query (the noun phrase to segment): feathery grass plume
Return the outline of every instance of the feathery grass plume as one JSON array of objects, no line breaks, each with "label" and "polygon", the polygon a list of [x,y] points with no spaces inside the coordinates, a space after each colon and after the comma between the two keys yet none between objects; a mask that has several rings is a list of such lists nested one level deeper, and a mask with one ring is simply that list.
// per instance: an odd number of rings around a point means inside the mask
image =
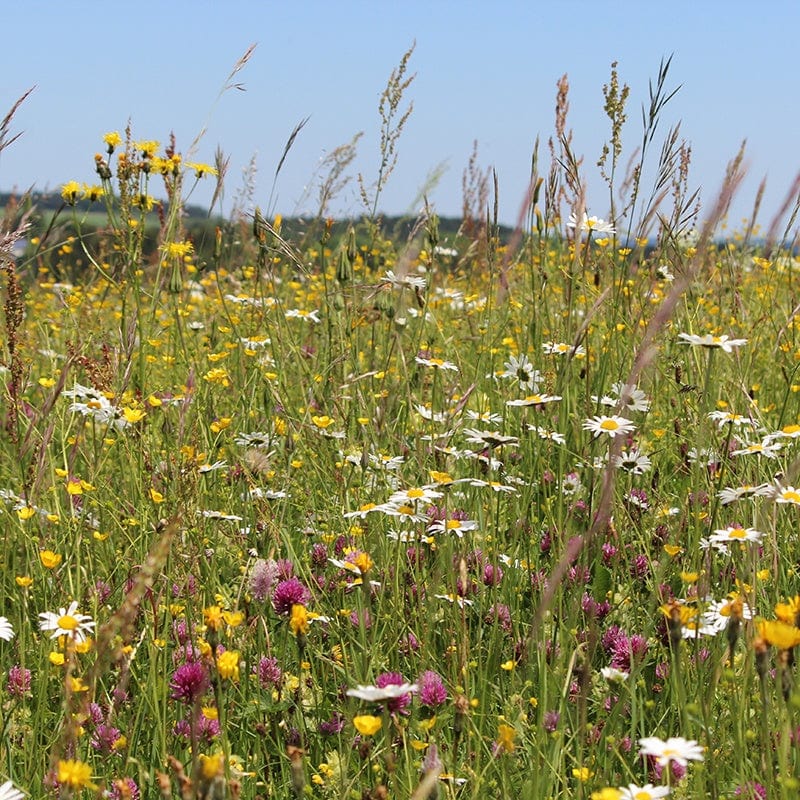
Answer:
[{"label": "feathery grass plume", "polygon": [[415,41],[403,55],[397,67],[392,70],[385,88],[381,95],[378,108],[381,121],[380,138],[380,162],[374,184],[368,186],[361,172],[357,177],[362,202],[367,212],[369,221],[374,225],[376,221],[380,196],[398,161],[397,144],[405,126],[413,110],[413,100],[404,110],[401,106],[408,88],[417,75],[406,76],[409,61],[416,46]]}]

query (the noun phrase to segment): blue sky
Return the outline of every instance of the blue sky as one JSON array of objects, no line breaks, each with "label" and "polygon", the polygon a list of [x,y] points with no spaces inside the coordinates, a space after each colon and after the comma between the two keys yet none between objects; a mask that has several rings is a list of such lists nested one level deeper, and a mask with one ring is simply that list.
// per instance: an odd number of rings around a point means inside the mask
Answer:
[{"label": "blue sky", "polygon": [[[300,120],[310,117],[287,158],[270,209],[287,215],[314,207],[314,171],[322,157],[363,130],[354,169],[373,181],[378,167],[379,96],[404,51],[416,40],[410,67],[417,77],[407,93],[415,108],[398,146],[399,160],[379,205],[387,213],[408,212],[430,173],[443,165],[445,171],[429,198],[443,216],[460,213],[462,174],[477,139],[479,164],[498,172],[501,220],[513,224],[524,197],[534,140],[551,136],[557,79],[566,72],[570,81],[570,118],[576,152],[586,158],[590,213],[608,216],[608,195],[593,169],[608,132],[601,93],[612,61],[618,61],[619,78],[631,87],[625,154],[631,153],[641,137],[641,107],[662,58],[674,54],[668,85],[682,88],[664,111],[660,131],[681,120],[683,137],[692,144],[691,186],[699,188],[709,209],[724,176],[725,165],[746,138],[748,178],[731,210],[733,226],[750,213],[760,179],[768,180],[761,221],[775,214],[800,167],[800,110],[796,58],[800,3],[697,0],[592,2],[571,1],[481,2],[435,0],[392,2],[243,2],[239,0],[114,3],[25,1],[5,8],[1,112],[31,85],[37,87],[15,117],[13,131],[23,134],[0,158],[0,188],[56,188],[67,180],[94,182],[93,160],[104,132],[123,129],[130,118],[135,138],[166,140],[171,130],[184,150],[205,125],[196,159],[210,162],[217,144],[232,158],[225,192],[228,206],[243,184],[243,172],[253,157],[256,164],[254,202],[269,208],[274,172],[289,133]],[[252,42],[258,44],[251,60],[236,78],[246,89],[217,96],[232,67]],[[353,182],[333,208],[339,213],[362,211]],[[210,192],[202,187],[191,200],[207,204]],[[302,200],[309,186],[312,200]]]}]

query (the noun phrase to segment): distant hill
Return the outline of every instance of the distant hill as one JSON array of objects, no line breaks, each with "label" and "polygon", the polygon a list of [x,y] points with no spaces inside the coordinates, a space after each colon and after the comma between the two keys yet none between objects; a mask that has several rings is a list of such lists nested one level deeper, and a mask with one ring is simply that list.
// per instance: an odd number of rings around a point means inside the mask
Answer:
[{"label": "distant hill", "polygon": [[[48,212],[55,212],[63,208],[63,201],[59,192],[33,192],[26,199],[25,207],[35,206],[36,210],[46,217]],[[412,231],[415,221],[413,217],[394,215],[383,215],[382,220],[383,231],[394,238],[405,239]],[[300,215],[295,217],[284,217],[282,225],[287,236],[295,235],[304,236],[320,225],[321,221],[309,216]],[[218,215],[209,218],[207,209],[198,205],[191,204],[184,207],[185,219],[194,222],[200,227],[219,225],[223,220]],[[451,240],[461,231],[463,220],[457,217],[439,217],[439,227],[441,238]],[[358,225],[362,218],[346,219],[336,219],[331,233],[333,240],[344,233],[350,224]],[[78,201],[74,207],[81,215],[93,212],[103,212],[102,203],[83,201]],[[18,193],[0,192],[0,208],[4,208],[11,201],[21,202],[23,196]],[[507,241],[514,232],[511,227],[501,225],[498,232],[501,241]],[[190,224],[189,228],[196,227]]]}]

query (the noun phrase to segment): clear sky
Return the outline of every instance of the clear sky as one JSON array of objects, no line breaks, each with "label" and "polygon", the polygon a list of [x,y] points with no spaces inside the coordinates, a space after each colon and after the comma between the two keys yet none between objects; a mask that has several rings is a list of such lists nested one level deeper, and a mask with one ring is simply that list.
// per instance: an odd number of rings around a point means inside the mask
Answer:
[{"label": "clear sky", "polygon": [[[288,215],[313,208],[316,195],[314,172],[322,157],[363,130],[354,169],[373,181],[379,162],[378,98],[404,51],[417,41],[409,69],[417,75],[407,94],[415,106],[398,146],[399,160],[379,205],[383,211],[398,214],[411,209],[428,175],[442,165],[446,170],[428,197],[442,215],[460,214],[462,174],[477,140],[479,166],[497,170],[501,220],[513,224],[523,199],[536,135],[545,142],[553,131],[556,82],[566,72],[571,80],[569,125],[574,129],[574,147],[588,166],[596,162],[608,132],[601,90],[616,59],[621,80],[632,87],[624,152],[630,154],[641,138],[641,107],[662,58],[674,54],[668,85],[682,88],[666,108],[660,130],[682,120],[682,134],[692,145],[691,181],[710,208],[729,160],[746,138],[748,178],[732,211],[731,224],[750,214],[759,181],[768,178],[762,221],[777,210],[800,167],[800,80],[797,63],[800,4],[797,0],[683,0],[474,2],[445,0],[347,1],[139,0],[135,3],[27,0],[3,5],[1,113],[30,86],[37,87],[16,115],[12,130],[22,135],[0,158],[0,189],[53,189],[69,179],[94,183],[93,155],[102,149],[102,133],[124,129],[130,119],[135,138],[165,141],[174,130],[181,150],[206,126],[195,160],[211,162],[217,144],[232,158],[225,191],[227,206],[242,186],[245,167],[255,157],[255,204]],[[608,197],[593,169],[588,169],[590,214],[608,217]],[[233,65],[252,43],[258,44],[252,58],[236,78],[244,87],[217,97]],[[274,172],[293,126],[309,117],[288,156],[270,202]],[[361,213],[354,182],[333,209],[338,213]],[[191,200],[207,204],[210,193],[201,188]]]}]

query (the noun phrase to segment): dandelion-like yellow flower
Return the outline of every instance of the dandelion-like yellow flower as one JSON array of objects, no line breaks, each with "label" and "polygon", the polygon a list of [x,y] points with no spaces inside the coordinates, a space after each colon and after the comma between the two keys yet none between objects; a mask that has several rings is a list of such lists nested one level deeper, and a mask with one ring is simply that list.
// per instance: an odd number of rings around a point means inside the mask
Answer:
[{"label": "dandelion-like yellow flower", "polygon": [[508,753],[514,752],[515,748],[516,729],[504,723],[502,723],[498,726],[498,733],[497,744],[498,748]]},{"label": "dandelion-like yellow flower", "polygon": [[309,618],[307,610],[303,605],[293,603],[289,623],[290,629],[294,635],[303,634],[307,634],[309,626]]},{"label": "dandelion-like yellow flower", "polygon": [[80,184],[76,181],[70,181],[62,185],[61,190],[61,195],[64,202],[70,205],[74,205],[81,193],[82,189]]},{"label": "dandelion-like yellow flower", "polygon": [[201,774],[204,780],[209,781],[213,780],[216,776],[222,774],[224,763],[224,757],[222,753],[217,753],[211,755],[201,754],[199,755],[201,770]]},{"label": "dandelion-like yellow flower", "polygon": [[214,605],[204,609],[203,612],[204,621],[207,627],[215,630],[219,630],[223,623],[223,612],[219,605]]},{"label": "dandelion-like yellow flower", "polygon": [[788,650],[800,645],[800,630],[793,625],[788,624],[779,620],[772,621],[764,620],[759,625],[759,631],[760,637],[770,645],[774,646],[780,650]]},{"label": "dandelion-like yellow flower", "polygon": [[59,760],[57,767],[57,777],[59,784],[65,785],[73,789],[93,788],[91,781],[91,767],[86,763],[76,760]]},{"label": "dandelion-like yellow flower", "polygon": [[118,146],[122,143],[122,138],[117,131],[115,131],[104,134],[103,139],[104,143],[107,145],[109,154]]},{"label": "dandelion-like yellow flower", "polygon": [[238,682],[239,678],[239,655],[238,651],[226,651],[218,656],[217,661],[217,669],[219,674],[223,679]]}]

